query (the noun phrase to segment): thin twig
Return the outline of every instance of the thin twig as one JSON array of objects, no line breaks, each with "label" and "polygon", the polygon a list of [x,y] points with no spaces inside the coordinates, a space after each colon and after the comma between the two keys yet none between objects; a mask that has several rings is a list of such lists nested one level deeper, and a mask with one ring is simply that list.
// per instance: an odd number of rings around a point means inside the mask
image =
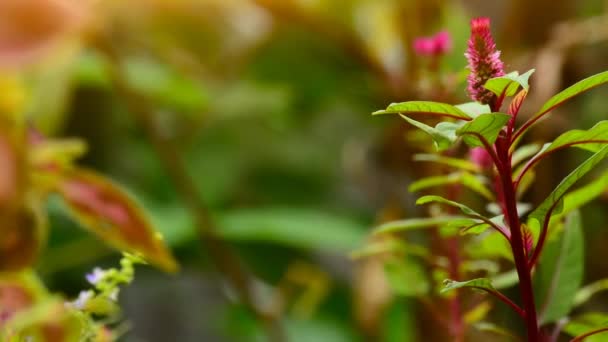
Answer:
[{"label": "thin twig", "polygon": [[198,234],[203,246],[208,252],[212,262],[237,293],[241,302],[251,310],[264,327],[269,341],[278,342],[286,340],[278,318],[266,312],[259,307],[260,302],[255,296],[253,283],[254,278],[237,256],[226,243],[215,235],[215,226],[208,210],[200,196],[193,180],[187,171],[182,160],[178,154],[175,146],[164,138],[156,122],[153,108],[145,98],[131,88],[121,69],[120,56],[109,41],[100,37],[96,37],[95,46],[109,61],[108,70],[115,90],[120,96],[130,112],[143,128],[146,133],[177,191],[193,216],[198,230]]}]

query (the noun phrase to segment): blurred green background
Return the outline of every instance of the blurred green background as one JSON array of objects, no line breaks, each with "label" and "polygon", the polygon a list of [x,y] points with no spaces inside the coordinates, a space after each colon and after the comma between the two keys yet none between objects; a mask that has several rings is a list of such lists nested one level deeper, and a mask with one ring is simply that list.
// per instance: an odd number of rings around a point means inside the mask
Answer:
[{"label": "blurred green background", "polygon": [[[591,74],[608,69],[608,2],[597,0],[478,1],[474,0],[153,0],[78,2],[62,1],[79,14],[63,20],[66,9],[46,10],[44,6],[58,6],[55,0],[27,0],[37,7],[23,19],[26,43],[13,47],[27,63],[6,62],[8,69],[17,68],[30,89],[26,104],[33,121],[47,134],[83,138],[90,148],[82,163],[109,175],[132,192],[146,207],[183,267],[178,275],[166,275],[148,267],[138,267],[135,282],[120,295],[128,326],[124,341],[261,341],[265,336],[253,316],[235,301],[235,295],[216,272],[200,243],[190,215],[145,134],[133,118],[107,72],[107,60],[99,53],[92,33],[102,32],[118,52],[129,84],[153,107],[164,138],[176,147],[222,236],[255,275],[255,293],[267,303],[276,304],[290,341],[431,341],[432,329],[415,300],[393,294],[377,261],[354,261],[349,254],[365,245],[369,229],[380,221],[418,214],[406,186],[424,171],[409,160],[416,150],[407,146],[407,130],[397,118],[372,118],[370,113],[393,102],[422,98],[466,103],[464,50],[472,16],[489,16],[507,70],[537,69],[522,119],[556,91]],[[115,266],[118,255],[73,225],[59,210],[59,201],[51,201],[51,240],[38,266],[50,288],[73,296],[86,285],[83,275],[95,266]],[[557,112],[527,139],[551,138],[565,128],[587,128],[607,115],[606,89],[590,92]],[[604,200],[585,209],[587,281],[608,277],[605,246],[608,238]],[[443,94],[430,86],[429,61],[411,51],[414,38],[433,34],[443,29],[451,33],[454,49],[441,60],[441,74],[449,88]],[[538,201],[580,160],[566,152],[549,160],[538,172],[538,190],[528,196],[531,202]],[[0,101],[10,101],[11,73],[0,77]],[[600,296],[590,306],[604,310],[606,297]],[[78,21],[76,30],[61,31],[70,20]]]}]

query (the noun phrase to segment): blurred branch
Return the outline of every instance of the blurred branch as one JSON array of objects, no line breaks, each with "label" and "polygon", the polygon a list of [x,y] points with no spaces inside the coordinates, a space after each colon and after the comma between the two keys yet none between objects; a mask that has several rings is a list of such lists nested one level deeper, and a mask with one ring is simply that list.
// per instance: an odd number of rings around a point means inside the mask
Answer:
[{"label": "blurred branch", "polygon": [[285,341],[284,333],[277,317],[265,312],[260,306],[261,301],[254,293],[254,278],[227,243],[215,235],[215,225],[208,210],[198,192],[194,181],[187,172],[186,168],[175,147],[171,142],[165,139],[156,121],[153,107],[145,98],[131,88],[122,69],[120,56],[107,37],[98,35],[94,41],[94,45],[109,61],[109,71],[113,87],[125,104],[128,110],[136,119],[143,128],[151,142],[161,162],[165,168],[178,193],[193,216],[200,240],[220,274],[224,276],[238,295],[241,302],[251,310],[264,327],[269,341]]}]

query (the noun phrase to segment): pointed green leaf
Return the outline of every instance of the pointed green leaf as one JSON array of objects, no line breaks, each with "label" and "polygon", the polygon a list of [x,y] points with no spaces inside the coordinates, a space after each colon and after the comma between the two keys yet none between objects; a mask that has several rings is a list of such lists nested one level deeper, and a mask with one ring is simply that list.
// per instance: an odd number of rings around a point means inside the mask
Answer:
[{"label": "pointed green leaf", "polygon": [[[582,335],[591,331],[603,328],[608,328],[608,313],[590,312],[574,318],[563,327],[562,331],[573,337]],[[588,342],[605,342],[607,334],[605,333],[600,335],[593,335],[588,337],[583,341]]]},{"label": "pointed green leaf", "polygon": [[510,115],[499,113],[488,113],[486,114],[481,114],[473,120],[467,123],[455,132],[458,136],[462,136],[463,140],[469,145],[473,147],[483,147],[484,145],[477,135],[482,135],[489,144],[493,144],[498,136],[499,133],[510,118]]},{"label": "pointed green leaf", "polygon": [[428,101],[407,101],[409,102],[396,103],[392,103],[384,110],[380,110],[373,113],[373,115],[388,114],[422,114],[446,117],[449,117],[462,120],[469,120],[472,118],[461,110],[454,106],[448,104]]},{"label": "pointed green leaf", "polygon": [[496,290],[491,283],[490,279],[486,278],[477,278],[471,280],[460,282],[448,279],[444,281],[444,288],[440,291],[443,293],[456,289],[463,288],[472,288],[481,290],[489,292],[496,292]]},{"label": "pointed green leaf", "polygon": [[416,218],[393,221],[382,224],[374,229],[374,234],[391,233],[411,230],[434,227],[445,224],[457,222],[461,222],[464,224],[475,221],[469,218],[461,216],[442,216],[440,217],[420,218]]},{"label": "pointed green leaf", "polygon": [[608,290],[608,277],[594,282],[581,288],[576,294],[574,300],[574,307],[578,306],[586,302],[594,295],[598,293],[603,291]]},{"label": "pointed green leaf", "polygon": [[479,172],[479,167],[475,164],[467,160],[442,156],[437,154],[415,154],[413,160],[418,161],[436,162],[436,163],[452,167],[458,169],[474,172]]},{"label": "pointed green leaf", "polygon": [[563,233],[558,239],[548,241],[543,251],[535,278],[535,291],[539,316],[539,321],[543,324],[554,322],[568,315],[574,303],[574,298],[583,281],[584,247],[581,218],[578,211],[574,211],[567,217]]},{"label": "pointed green leaf", "polygon": [[420,179],[411,183],[407,190],[410,192],[415,192],[432,187],[450,184],[460,183],[462,178],[462,173],[452,173],[452,174],[436,176],[426,177]]},{"label": "pointed green leaf", "polygon": [[[591,76],[576,83],[562,91],[552,97],[542,106],[540,110],[529,119],[529,122],[535,122],[543,116],[562,104],[573,97],[590,89],[608,82],[608,71],[607,71]],[[529,125],[528,129],[533,125]]]},{"label": "pointed green leaf", "polygon": [[565,195],[563,199],[563,207],[562,212],[558,216],[565,215],[583,206],[604,193],[608,188],[608,170],[595,180]]},{"label": "pointed green leaf", "polygon": [[551,143],[545,144],[539,152],[533,157],[531,162],[534,163],[554,152],[560,149],[573,146],[588,150],[594,152],[598,151],[608,143],[608,121],[601,121],[588,130],[579,130],[577,129],[568,131],[562,134]]},{"label": "pointed green leaf", "polygon": [[429,195],[421,197],[416,201],[416,205],[421,205],[436,202],[448,205],[459,208],[463,213],[467,215],[479,217],[484,217],[467,206],[463,204],[446,199],[440,196]]},{"label": "pointed green leaf", "polygon": [[566,193],[573,185],[598,164],[608,155],[608,146],[605,146],[586,160],[561,181],[558,185],[549,195],[529,216],[529,218],[537,220],[543,226],[546,214],[551,210],[556,214],[560,213],[563,208],[563,197]]},{"label": "pointed green leaf", "polygon": [[[480,234],[482,233],[489,228],[490,228],[490,224],[483,222],[477,222],[477,223],[464,228],[460,231],[461,236],[462,235],[473,234]],[[504,224],[504,215],[499,215],[490,219],[492,222],[499,226],[503,226]]]},{"label": "pointed green leaf", "polygon": [[432,127],[403,115],[399,115],[404,119],[411,124],[422,130],[431,136],[434,142],[435,147],[438,151],[442,151],[447,149],[451,147],[457,138],[455,132],[460,126],[457,124],[450,122],[441,122],[437,124],[435,128]]},{"label": "pointed green leaf", "polygon": [[479,331],[492,333],[509,339],[506,341],[515,341],[520,342],[524,340],[522,339],[511,332],[507,329],[499,326],[493,323],[485,322],[480,322],[473,325]]},{"label": "pointed green leaf", "polygon": [[512,153],[512,167],[516,166],[523,161],[534,155],[538,153],[542,146],[538,144],[529,144],[520,147]]},{"label": "pointed green leaf", "polygon": [[484,182],[484,177],[478,176],[465,172],[461,174],[461,180],[463,185],[480,195],[489,200],[493,201],[494,197],[493,193],[489,190]]},{"label": "pointed green leaf", "polygon": [[511,96],[515,95],[520,86],[527,91],[530,88],[528,83],[529,77],[536,71],[532,69],[527,72],[523,74],[519,75],[518,71],[515,71],[503,76],[493,78],[487,81],[484,87],[492,92],[498,96],[502,96],[503,94],[506,96]]},{"label": "pointed green leaf", "polygon": [[455,105],[455,107],[461,110],[473,118],[485,113],[491,113],[492,111],[489,105],[485,104],[482,104],[478,102],[467,102],[469,103],[458,104],[460,105]]},{"label": "pointed green leaf", "polygon": [[577,95],[583,92],[608,82],[608,71],[604,71],[604,72],[591,76],[580,81],[567,88],[559,93],[555,95],[551,98],[544,104],[536,115],[543,114],[553,109],[564,102]]}]

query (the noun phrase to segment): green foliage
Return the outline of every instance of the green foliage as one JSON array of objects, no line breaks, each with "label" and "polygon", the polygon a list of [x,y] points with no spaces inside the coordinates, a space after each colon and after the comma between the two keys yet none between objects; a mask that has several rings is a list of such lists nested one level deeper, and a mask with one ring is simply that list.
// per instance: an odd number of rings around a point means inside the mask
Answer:
[{"label": "green foliage", "polygon": [[461,216],[449,216],[445,216],[425,218],[416,218],[392,221],[382,224],[374,229],[374,234],[393,233],[425,228],[430,228],[450,223],[458,222],[458,225],[466,225],[474,222],[472,219]]},{"label": "green foliage", "polygon": [[409,297],[416,297],[425,295],[430,291],[430,286],[424,267],[418,262],[410,258],[394,258],[385,263],[385,272],[390,285],[393,290],[397,295]]},{"label": "green foliage", "polygon": [[[574,337],[581,335],[600,328],[608,328],[608,315],[604,313],[593,312],[589,312],[574,318],[563,327],[564,332]],[[604,333],[588,337],[583,341],[588,342],[601,342],[605,341],[607,333]]]},{"label": "green foliage", "polygon": [[539,318],[541,323],[552,323],[566,316],[574,305],[574,298],[582,283],[583,277],[584,255],[584,249],[581,216],[577,210],[567,216],[563,232],[558,238],[548,242],[542,254],[535,279],[537,280],[535,290],[536,297],[539,310]]},{"label": "green foliage", "polygon": [[422,205],[430,203],[439,203],[448,205],[459,209],[466,215],[467,215],[479,218],[484,217],[472,209],[465,205],[457,202],[446,199],[440,196],[431,195],[427,195],[419,198],[416,202],[417,205]]},{"label": "green foliage", "polygon": [[493,286],[490,279],[486,278],[477,278],[471,280],[459,282],[460,281],[448,280],[450,279],[444,281],[444,288],[440,291],[443,293],[456,289],[465,288],[471,288],[481,290],[488,292],[496,292],[496,290]]},{"label": "green foliage", "polygon": [[394,103],[390,104],[385,110],[380,110],[373,113],[373,115],[388,114],[424,114],[434,116],[443,116],[463,120],[469,120],[473,118],[460,109],[454,106],[448,104],[428,101],[408,101],[410,102]]},{"label": "green foliage", "polygon": [[489,145],[493,144],[497,138],[500,131],[509,120],[510,116],[506,114],[498,113],[490,113],[486,114],[482,114],[458,129],[456,132],[457,135],[462,137],[465,143],[472,147],[481,147],[485,146],[481,138],[482,136]]},{"label": "green foliage", "polygon": [[529,79],[532,74],[536,70],[532,69],[521,75],[516,71],[512,72],[505,75],[488,80],[484,86],[487,89],[491,91],[498,96],[514,96],[520,87],[525,90],[529,90]]},{"label": "green foliage", "polygon": [[[533,115],[530,120],[531,122],[535,122],[546,114],[548,113],[568,100],[588,90],[608,82],[608,71],[605,71],[582,80],[570,86],[564,90],[553,96],[546,102],[543,105],[540,110]],[[529,129],[530,126],[526,127]]]},{"label": "green foliage", "polygon": [[447,149],[451,147],[457,138],[455,131],[460,127],[458,124],[450,122],[441,122],[436,125],[435,128],[427,125],[403,115],[400,116],[414,126],[415,126],[425,132],[431,136],[434,142],[435,147],[438,151],[442,151]]},{"label": "green foliage", "polygon": [[529,218],[534,219],[541,223],[541,225],[550,218],[544,217],[550,212],[559,213],[563,208],[563,197],[570,188],[587,173],[603,160],[608,153],[608,146],[606,146],[594,154],[581,164],[560,182],[560,183],[549,195],[533,212],[529,214]]}]

